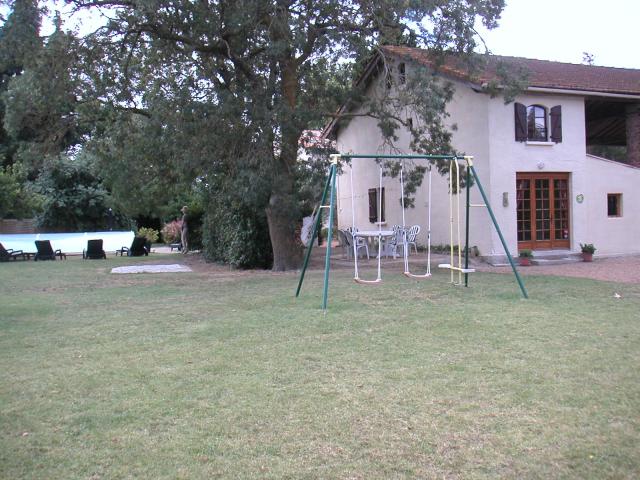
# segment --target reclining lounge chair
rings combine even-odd
[[[130,247],[128,248],[124,246],[120,249],[116,251],[116,257],[119,253],[123,257],[125,253],[129,256],[148,256],[149,253],[146,247],[147,240],[146,237],[135,237]]]
[[[5,248],[0,242],[0,261],[4,261],[15,260],[19,258],[25,259],[25,256],[22,250],[5,249]]]
[[[83,259],[106,259],[106,254],[103,248],[103,239],[93,239],[88,241],[86,250],[83,250]]]
[[[57,255],[62,261],[63,257],[66,261],[66,254],[62,252],[58,249],[54,251],[49,240],[36,240],[35,243],[37,250],[37,252],[34,258],[35,261],[42,260],[56,260]]]

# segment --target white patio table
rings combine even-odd
[[[385,239],[393,236],[394,234],[393,230],[360,230],[354,233],[354,237],[358,237],[365,238],[371,240],[378,239],[383,242],[381,250],[383,255],[385,255],[385,249],[386,247],[384,241]]]

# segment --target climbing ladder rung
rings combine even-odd
[[[463,273],[475,273],[475,269],[468,269],[457,267],[455,267],[450,264],[440,264],[439,263],[438,268],[448,269],[456,271],[459,271]]]
[[[469,204],[470,207],[486,207],[486,204]]]

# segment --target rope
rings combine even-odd
[[[431,220],[431,166],[429,166],[429,180],[428,215],[428,224],[427,233],[428,241],[427,270],[425,274],[411,274],[409,267],[409,244],[406,226],[404,192],[404,178],[403,174],[404,166],[404,160],[402,160],[400,175],[401,188],[402,220],[403,223],[402,228],[403,252],[404,262],[404,275],[410,278],[424,279],[431,276],[430,262],[431,262],[430,238]]]
[[[407,249],[406,224],[405,213],[404,190],[404,180],[403,176],[404,164],[404,160],[402,160],[401,165],[400,177],[401,189],[401,195],[402,217],[402,226],[403,246],[404,268],[404,272],[407,273],[409,272]],[[397,232],[393,232],[396,236],[397,241]]]
[[[450,224],[450,266],[454,267],[454,258],[453,235],[453,225],[454,221],[453,210],[453,180],[452,173],[453,167],[453,163],[451,160],[449,167],[449,202]],[[450,272],[450,282],[453,283],[454,282],[453,275],[453,269]]]
[[[378,205],[378,255],[377,276],[377,280],[381,280],[381,253],[382,237],[381,233],[382,229],[382,217],[381,213],[382,205],[382,177],[383,175],[382,164],[380,164],[379,175]]]
[[[457,267],[460,268],[462,267],[460,231],[460,180],[459,163],[457,158],[453,158],[456,166],[456,207],[457,213],[456,217],[458,254],[458,262]],[[462,272],[458,269],[458,284],[462,284]]]
[[[352,162],[350,172],[351,202],[352,210],[352,224],[351,235],[352,245],[354,257],[354,279],[358,280],[359,276],[358,272],[357,255],[357,243],[355,235],[354,237],[355,229],[355,204],[354,199],[353,178],[353,174],[354,164],[352,159]]]
[[[450,282],[455,284],[454,277],[454,271],[458,271],[458,284],[462,284],[462,258],[460,246],[460,195],[459,197],[460,186],[459,163],[456,157],[450,162],[449,175],[449,196],[450,218]],[[458,261],[457,265],[455,264],[454,247],[454,220],[456,224],[457,244],[457,253]],[[453,168],[455,164],[456,170],[455,184],[456,192],[455,208],[454,210],[453,189]]]

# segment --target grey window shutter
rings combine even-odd
[[[551,141],[558,143],[562,142],[562,129],[561,110],[561,106],[559,105],[551,108],[550,112],[551,134]]]
[[[523,142],[527,140],[527,129],[526,106],[519,103],[514,103],[515,121],[515,140],[519,142]]]

